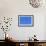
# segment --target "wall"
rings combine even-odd
[[[45,31],[45,18],[46,12],[46,8],[44,8],[45,6],[44,7],[36,8],[31,7],[28,0],[0,0],[0,17],[4,17],[4,16],[8,17],[12,17],[13,19],[12,25],[10,29],[11,30],[7,32],[11,35],[9,36],[12,37],[17,40],[26,40],[30,38],[28,37],[32,37],[35,33],[36,34],[38,39],[41,40],[46,40],[45,35],[46,34]],[[18,27],[18,15],[34,15],[34,27]],[[2,35],[1,37],[0,35],[0,39],[2,39]],[[0,34],[3,35],[1,34],[2,32],[2,30],[1,32]]]

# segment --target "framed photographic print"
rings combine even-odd
[[[34,26],[34,16],[32,15],[19,15],[18,18],[18,26],[21,27],[30,27]]]

